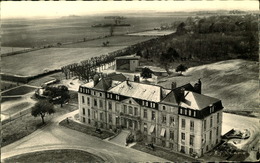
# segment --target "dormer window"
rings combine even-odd
[[[129,100],[129,104],[132,104],[131,100]]]

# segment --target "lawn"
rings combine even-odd
[[[105,139],[114,135],[113,133],[103,130],[102,129],[102,134],[99,134],[95,132],[96,128],[84,125],[73,121],[69,120],[69,124],[66,119],[62,121],[61,120],[60,125],[77,131],[93,136],[103,139]]]
[[[127,46],[137,44],[137,43],[149,40],[156,37],[150,37],[152,36],[147,37],[133,36],[112,36],[114,37],[110,37],[99,39],[97,39],[90,41],[79,43],[67,45],[62,45],[61,48],[79,48],[96,47],[101,47],[103,46],[103,42],[105,42],[109,41],[108,47],[111,46],[111,47],[116,46]]]
[[[178,152],[173,152],[169,150],[164,149],[159,147],[155,147],[155,149],[154,151],[150,149],[147,148],[144,143],[138,143],[135,145],[131,147],[133,148],[140,151],[151,154],[152,155],[153,155],[166,159],[170,161],[177,162],[198,162],[198,160],[188,157],[183,154],[177,153]]]
[[[1,80],[1,84],[0,85],[1,91],[3,91],[14,87],[18,86],[17,83],[6,81]]]
[[[61,72],[57,72],[57,73],[50,75],[46,75],[46,76],[34,79],[28,82],[28,85],[38,86],[39,87],[46,82],[56,79],[61,81],[61,80],[65,78],[65,75]]]
[[[105,161],[101,158],[97,156],[87,152],[78,150],[70,149],[63,149],[61,150],[49,150],[36,152],[24,154],[20,155],[5,159],[5,160],[3,161],[12,163],[13,162],[26,162],[24,163],[31,162],[74,162],[72,163],[79,162],[103,162]]]
[[[14,142],[30,134],[36,130],[42,127],[43,127],[42,122],[40,117],[34,117],[29,114],[27,114],[10,122],[2,125],[2,140],[1,145],[2,147],[9,144]],[[55,113],[51,115],[47,115],[45,118],[45,121],[47,125],[49,123],[51,119],[64,114],[78,109],[76,106],[67,105],[63,105],[65,106],[61,108],[59,105],[55,105]]]
[[[23,97],[3,97],[2,95],[1,99],[1,103],[10,101],[19,100]]]
[[[6,110],[0,112],[3,114],[7,115],[11,115],[15,113],[17,113],[22,110],[30,106],[32,104],[28,102],[22,102],[18,104],[13,106],[10,108]]]
[[[160,85],[170,88],[171,81],[177,82],[177,86],[180,86],[184,84],[189,83],[194,84],[200,78],[202,82],[202,93],[206,95],[220,99],[222,102],[224,107],[224,111],[245,115],[249,115],[256,116],[260,117],[259,104],[259,90],[258,92],[259,84],[258,78],[259,74],[259,62],[242,60],[240,59],[236,59],[232,60],[229,60],[208,64],[203,65],[189,68],[184,74],[183,76],[167,77],[161,79]]]
[[[2,96],[9,96],[20,95],[24,95],[31,92],[36,90],[36,88],[28,86],[21,86],[14,88],[8,91],[2,93]]]
[[[28,49],[30,49],[30,48],[16,47],[1,47],[1,55],[6,53],[17,52],[15,51],[20,51]]]
[[[89,59],[92,57],[98,56],[124,48],[124,46],[118,47],[115,46],[111,47],[104,47],[82,48],[49,48],[30,52],[11,56],[2,57],[2,73],[12,74],[24,76],[31,76],[46,72],[47,71],[59,69],[63,66],[74,63],[78,63],[81,61]]]

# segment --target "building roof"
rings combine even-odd
[[[117,60],[118,59],[126,59],[135,60],[139,60],[140,58],[140,56],[133,55],[130,55],[126,56],[122,56],[114,58]]]
[[[113,74],[109,74],[106,76],[112,79],[112,80],[119,81],[125,81],[127,79],[126,76],[125,77],[122,73],[118,74],[112,73]]]
[[[106,91],[110,88],[112,83],[112,79],[110,78],[101,78],[100,81],[92,88],[99,90]]]
[[[188,108],[196,110],[201,110],[221,100],[214,98],[204,95],[189,91],[184,91],[184,99],[180,104],[181,107]]]
[[[152,85],[145,84],[136,82],[129,81],[125,81],[120,84],[112,88],[107,92],[109,92],[126,96],[139,99],[156,102],[160,102],[163,94],[167,94],[171,91],[166,89],[163,90],[160,86]]]
[[[164,103],[168,103],[172,104],[177,105],[180,103],[181,99],[181,91],[182,89],[190,91],[194,91],[194,87],[189,83],[187,84],[186,84],[182,86],[176,88],[171,91],[161,102]]]

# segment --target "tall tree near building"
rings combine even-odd
[[[181,76],[183,71],[184,73],[188,68],[185,66],[181,64],[180,65],[176,67],[176,72],[180,72]]]
[[[51,114],[55,113],[54,107],[53,104],[52,104],[45,100],[41,100],[37,102],[31,109],[31,115],[35,117],[40,116],[42,120],[42,124],[44,124],[45,123],[44,118],[46,115],[47,114]]]
[[[142,70],[141,74],[139,75],[145,79],[152,78],[152,75],[153,71],[146,67],[145,66]]]
[[[160,56],[160,62],[163,66],[164,64],[164,67],[168,74],[170,74],[169,67],[170,69],[170,64],[176,60],[180,59],[179,58],[179,55],[177,51],[174,49],[170,47],[165,54],[164,51]]]

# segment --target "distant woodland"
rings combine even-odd
[[[238,58],[252,60],[258,60],[259,41],[258,34],[258,14],[248,14],[246,15],[233,15],[201,17],[188,17],[185,21],[179,22],[175,22],[163,27],[163,29],[176,29],[176,33],[171,35],[162,37],[152,42],[145,46],[145,48],[140,49],[140,53],[144,58],[148,58],[159,59],[162,54],[168,52],[170,47],[177,51],[179,55],[181,60],[194,60],[207,61],[205,60],[216,61],[230,59],[234,59]]]

